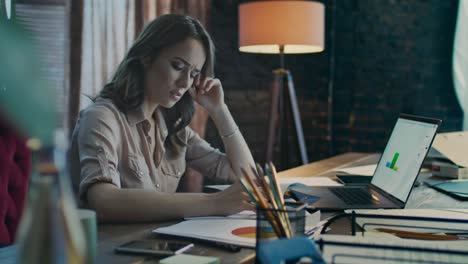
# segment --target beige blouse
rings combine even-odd
[[[161,112],[157,109],[154,114],[155,124],[155,136],[149,137],[150,123],[144,116],[142,108],[126,113],[120,112],[110,99],[97,98],[96,102],[81,112],[72,136],[72,142],[70,152],[70,161],[72,180],[75,190],[79,189],[78,191],[80,203],[86,205],[86,191],[95,183],[104,182],[113,184],[119,188],[149,189],[162,192],[175,192],[181,177],[189,166],[201,172],[207,182],[214,184],[232,183],[234,179],[227,157],[217,149],[212,147],[196,133],[188,127],[178,132],[172,140],[178,141],[177,149],[166,148],[164,144],[168,134],[166,124]],[[150,139],[155,138],[155,143]]]

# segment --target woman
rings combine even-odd
[[[213,77],[214,47],[208,34],[198,21],[186,16],[170,14],[159,17],[148,25],[139,36],[118,68],[111,82],[105,86],[93,104],[81,112],[72,139],[71,159],[72,173],[80,173],[79,179],[79,199],[82,204],[96,210],[99,220],[109,222],[161,221],[192,216],[232,214],[252,207],[236,176],[240,174],[241,168],[247,168],[253,165],[252,156],[225,103],[221,82]],[[219,153],[187,126],[194,112],[193,99],[206,109],[213,120],[224,143],[226,154]],[[175,193],[180,178],[184,172],[187,165],[200,171],[208,182],[221,184],[234,183],[230,188],[215,194],[191,193]]]

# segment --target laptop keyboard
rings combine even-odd
[[[371,195],[365,190],[367,189],[357,188],[330,188],[331,191],[338,197],[347,204],[351,205],[362,204],[368,204],[372,199]]]

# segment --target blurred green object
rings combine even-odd
[[[34,52],[33,43],[31,35],[11,20],[0,19],[0,115],[9,122],[22,133],[29,138],[38,138],[41,142],[42,146],[51,146],[53,141],[53,132],[56,127],[57,115],[55,94],[51,86],[44,82],[45,78],[41,76],[39,59]]]

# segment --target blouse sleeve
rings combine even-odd
[[[228,160],[225,154],[220,152],[218,149],[214,148],[194,131],[188,127],[186,128],[187,144],[187,149],[186,158],[188,165],[201,173],[204,177],[206,182],[210,184],[222,184],[233,183],[235,180],[235,176]]]
[[[83,111],[80,115],[80,119],[76,128],[80,167],[81,171],[80,175],[79,196],[80,201],[86,203],[86,194],[91,185],[102,182],[110,183],[120,188],[120,177],[117,169],[118,163],[118,153],[119,131],[116,116],[112,111],[104,106],[97,106]]]

